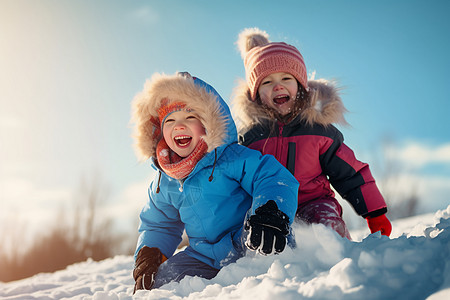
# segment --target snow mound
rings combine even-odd
[[[149,291],[139,291],[132,297],[134,281],[131,276],[133,261],[132,256],[118,256],[98,262],[90,260],[69,266],[64,270],[53,273],[43,273],[24,280],[7,283],[0,283],[0,298],[5,299],[59,299],[63,298],[86,299],[258,299],[424,299],[434,300],[450,298],[450,205],[447,209],[430,214],[392,222],[394,229],[390,239],[378,233],[368,235],[366,230],[352,232],[354,241],[347,240],[321,225],[294,228],[297,245],[297,249],[288,249],[279,255],[264,257],[253,253],[222,269],[214,279],[207,280],[196,277],[188,277],[177,283],[170,283],[157,290]]]

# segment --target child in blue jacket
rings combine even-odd
[[[211,86],[187,73],[172,75],[155,74],[145,85],[143,91],[133,100],[133,121],[135,125],[135,137],[137,149],[143,159],[151,159],[153,167],[158,171],[148,190],[149,198],[140,215],[139,237],[135,254],[135,267],[133,273],[135,281],[135,290],[157,288],[168,282],[181,280],[185,276],[198,276],[208,279],[214,278],[221,268],[243,256],[246,248],[266,254],[283,252],[297,206],[298,181],[272,156],[263,156],[259,152],[237,144],[237,132],[228,107],[222,98]],[[173,255],[182,239],[184,229],[189,239],[189,246],[184,250]]]

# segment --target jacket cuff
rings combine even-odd
[[[387,213],[387,209],[386,207],[381,209],[380,209],[370,212],[361,216],[364,218],[373,217],[377,217],[383,215]]]

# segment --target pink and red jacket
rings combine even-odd
[[[338,89],[325,80],[307,82],[312,94],[310,103],[293,120],[286,124],[278,121],[270,120],[263,107],[257,103],[249,100],[246,84],[242,83],[233,102],[233,108],[240,135],[240,143],[248,147],[259,151],[263,154],[271,154],[291,172],[300,183],[298,195],[298,209],[308,202],[318,199],[336,197],[330,185],[345,199],[350,203],[358,215],[364,217],[381,215],[387,212],[386,204],[377,186],[367,163],[363,163],[356,158],[354,152],[345,144],[342,133],[332,123],[346,123],[343,116],[345,109],[338,94]]]

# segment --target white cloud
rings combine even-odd
[[[401,162],[407,166],[419,168],[423,167],[430,164],[441,164],[450,165],[450,143],[445,144],[435,147],[430,146],[412,142],[401,148],[391,147],[391,146],[386,149],[386,154],[388,159],[396,160]]]
[[[436,146],[432,146],[414,141],[406,144],[400,147],[393,145],[386,146],[386,158],[390,165],[395,171],[391,174],[386,174],[385,178],[377,178],[377,182],[383,194],[392,199],[396,199],[400,200],[409,195],[416,195],[419,200],[419,208],[420,212],[430,212],[438,209],[442,209],[448,205],[448,196],[450,193],[450,143],[446,143]],[[424,171],[426,167],[428,171]]]
[[[47,209],[49,207],[55,207],[55,204],[64,203],[65,200],[70,200],[72,196],[72,192],[71,189],[62,187],[54,188],[56,187],[41,187],[28,180],[17,178],[13,178],[0,181],[2,203],[5,204],[4,211],[11,212],[15,210],[19,213],[30,211],[34,212]]]
[[[404,172],[388,180],[389,185],[382,185],[381,180],[377,180],[378,187],[385,198],[388,197],[397,204],[404,200],[409,196],[415,195],[418,199],[417,214],[428,213],[444,209],[449,205],[448,195],[450,195],[450,177],[440,176],[429,176],[418,173],[417,174]],[[367,226],[365,220],[357,215],[351,206],[337,194],[337,197],[343,208],[344,212],[344,219],[350,229],[363,228]],[[393,212],[393,208],[388,206],[388,210],[398,215],[398,212]]]
[[[111,204],[107,204],[108,215],[121,223],[126,222],[130,220],[137,220],[139,215],[140,211],[148,199],[147,189],[149,185],[149,181],[143,181],[141,182],[133,183],[127,186],[114,200]]]
[[[18,245],[25,249],[33,242],[36,236],[40,236],[47,233],[49,229],[54,227],[62,212],[69,218],[67,222],[72,222],[73,217],[72,213],[75,203],[84,206],[78,199],[85,199],[79,197],[80,189],[67,186],[44,186],[24,177],[22,173],[11,176],[11,172],[7,172],[0,176],[0,248],[8,253]],[[129,245],[136,243],[137,228],[140,211],[148,199],[147,191],[149,183],[155,172],[150,172],[146,180],[130,184],[121,191],[105,201],[98,202],[98,222],[108,219],[113,221],[118,232],[128,234],[130,241],[124,244]]]
[[[1,248],[7,252],[12,250],[15,246],[19,246],[24,249],[33,241],[37,234],[40,236],[47,233],[48,229],[56,223],[58,214],[72,199],[72,189],[61,187],[44,187],[37,185],[30,181],[25,179],[18,178],[0,179],[0,201],[1,205],[0,216],[0,223],[2,242]]]
[[[449,204],[448,197],[450,193],[450,177],[442,176],[432,176],[419,173],[413,173],[405,172],[399,174],[387,181],[387,184],[380,186],[381,192],[387,196],[386,193],[389,193],[390,198],[402,200],[406,196],[411,195],[415,195],[419,198],[421,209],[426,212],[434,211],[438,209],[444,209]]]
[[[118,234],[124,234],[121,245],[122,249],[121,251],[126,251],[133,250],[139,235],[138,231],[139,219],[139,215],[142,208],[148,200],[147,190],[149,185],[149,180],[145,180],[143,181],[130,184],[121,192],[110,201],[99,208],[101,216],[113,221],[114,228],[114,232]]]
[[[385,164],[378,165],[372,164],[370,165],[378,187],[385,198],[398,204],[412,196],[416,196],[419,202],[418,207],[418,213],[426,213],[446,208],[449,203],[448,196],[450,193],[450,143],[446,143],[436,146],[432,146],[416,142],[410,142],[400,147],[394,144],[389,144],[384,148]],[[354,213],[352,208],[347,204],[345,200],[341,201],[344,208],[344,216],[352,227],[365,226],[363,222]],[[381,169],[381,172],[375,173],[376,169]]]

